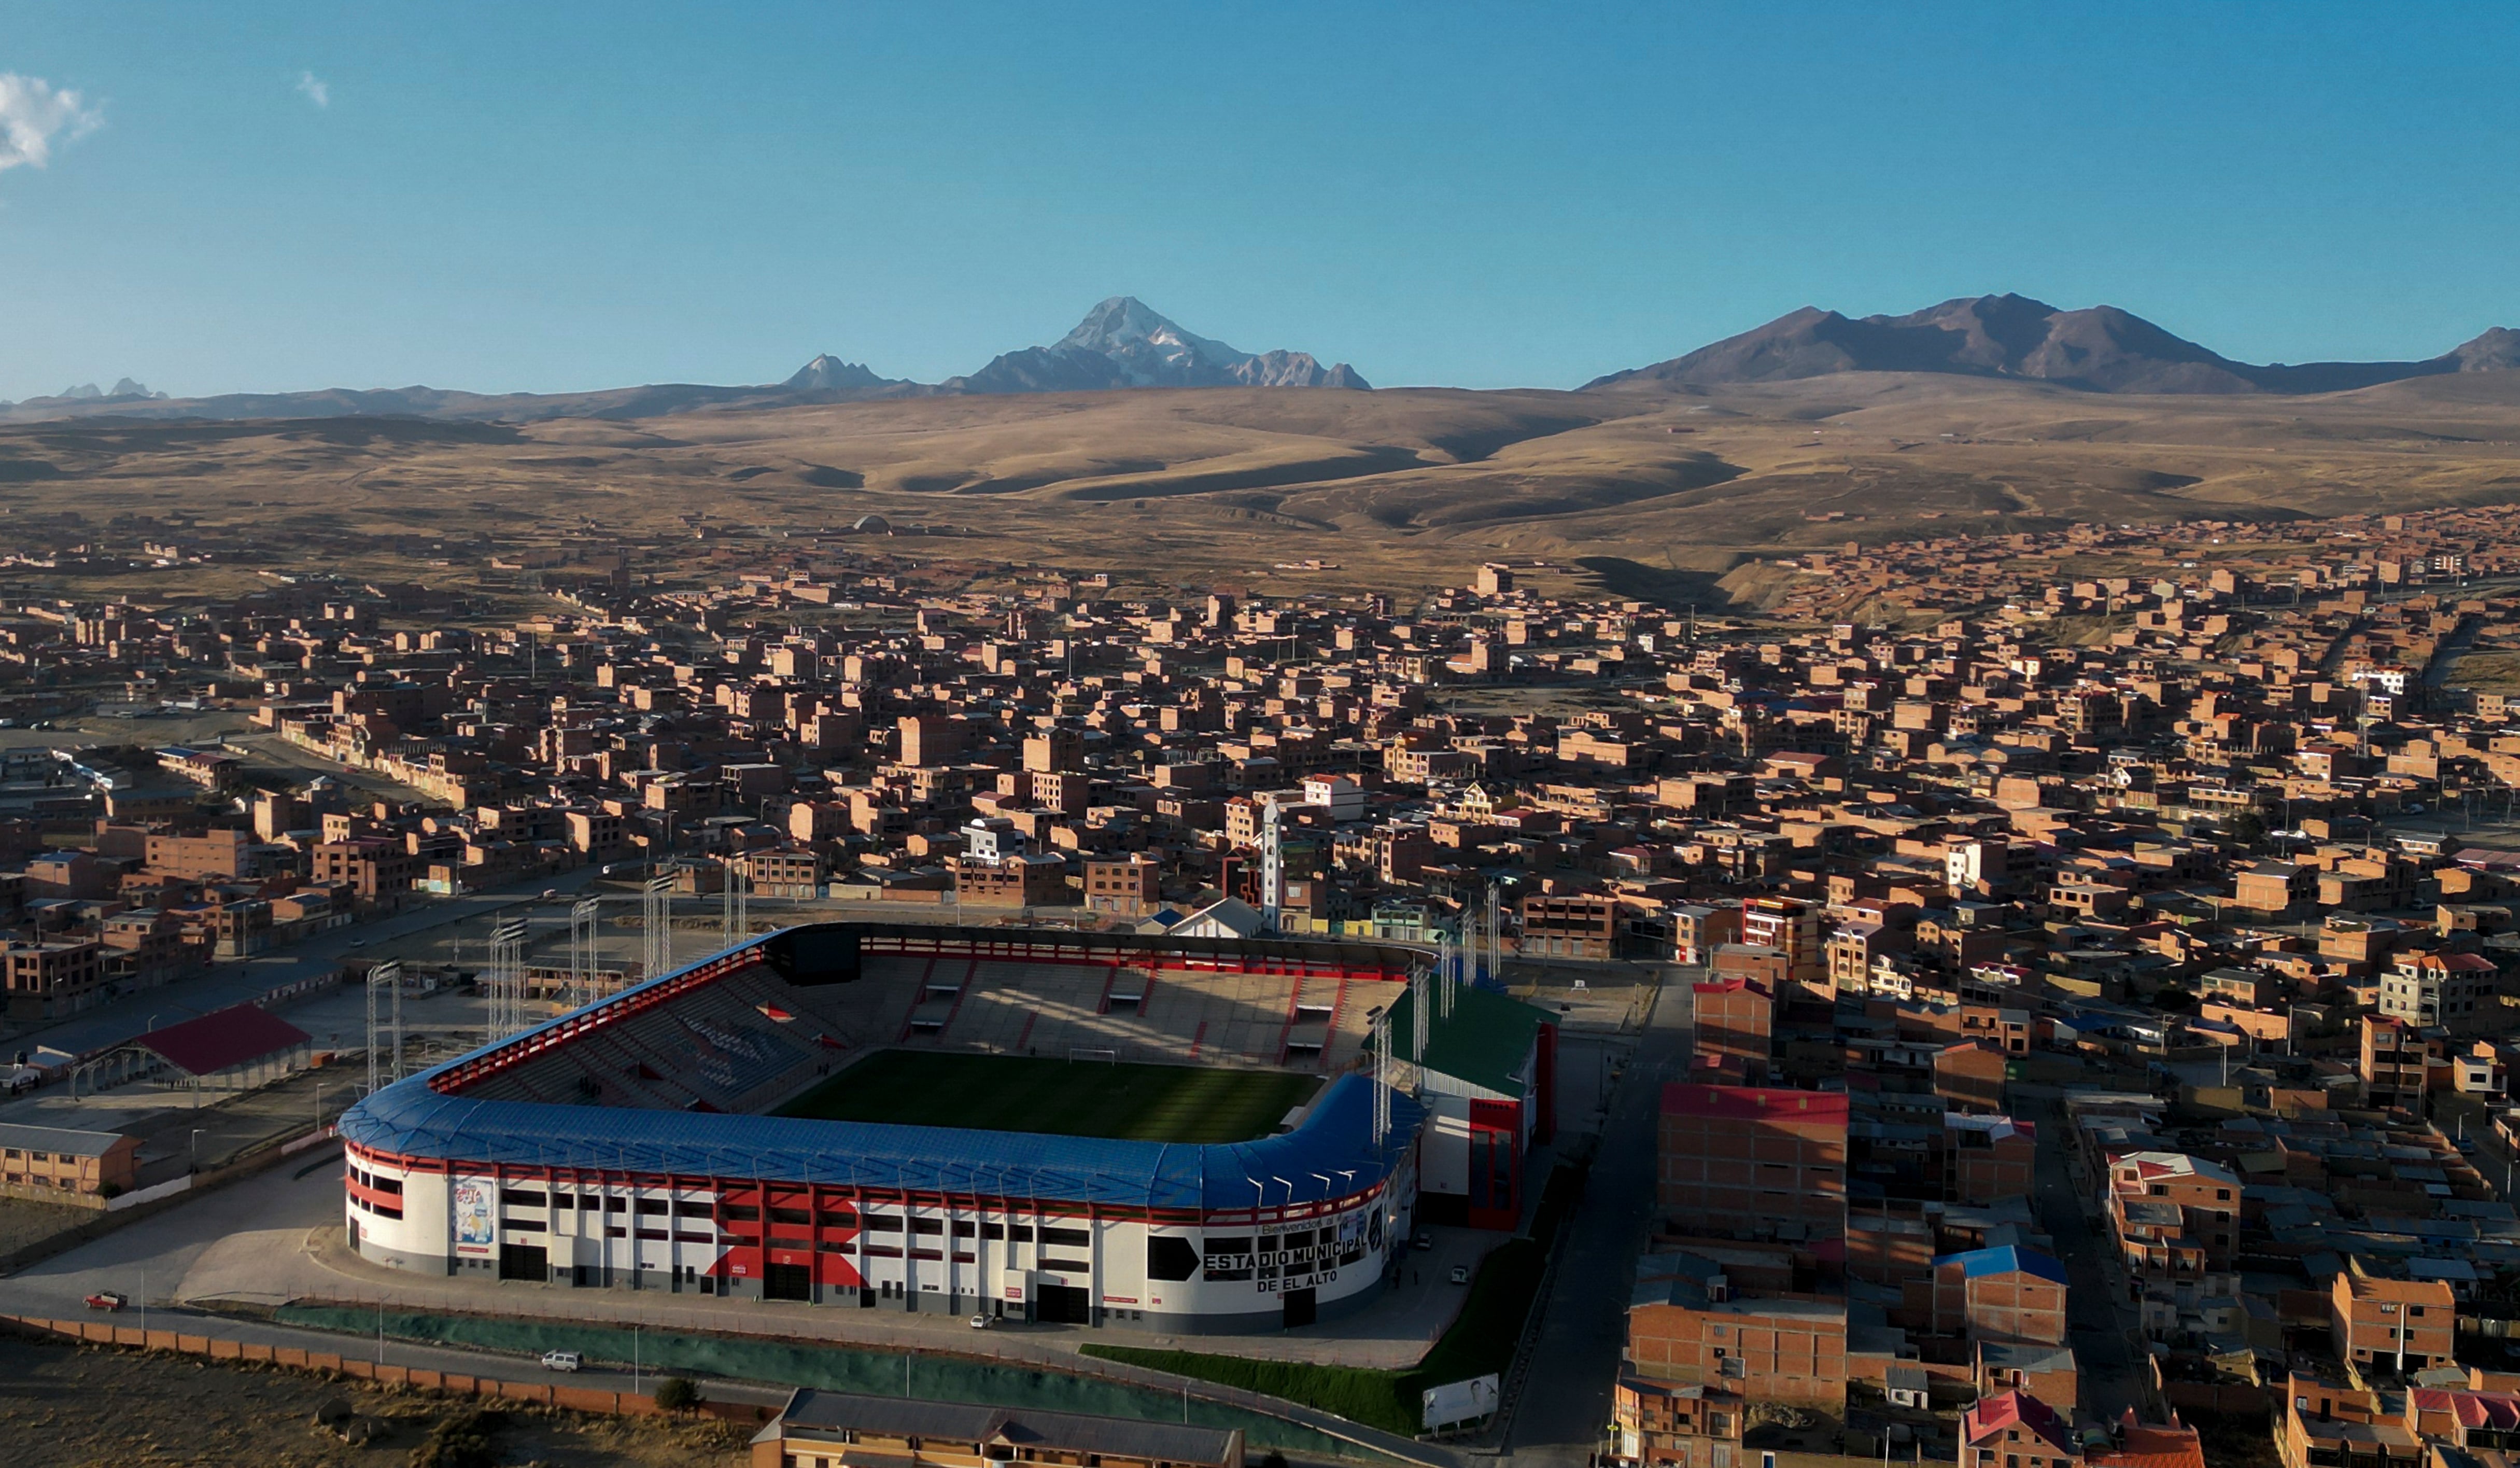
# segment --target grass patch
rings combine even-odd
[[[1415,1368],[1399,1371],[1270,1360],[1190,1352],[1088,1344],[1079,1348],[1082,1353],[1276,1397],[1405,1437],[1419,1433],[1423,1392],[1428,1388],[1508,1369],[1536,1298],[1552,1239],[1581,1195],[1585,1171],[1571,1165],[1558,1167],[1548,1179],[1530,1236],[1508,1240],[1485,1258],[1458,1319]]]
[[[1265,1136],[1320,1083],[1316,1078],[1278,1072],[1031,1057],[878,1050],[779,1111],[787,1117],[1195,1144],[1239,1142]]]

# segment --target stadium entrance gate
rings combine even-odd
[[[499,1277],[503,1280],[521,1280],[549,1282],[548,1251],[542,1246],[501,1244],[499,1260]]]
[[[1284,1291],[1282,1297],[1282,1325],[1287,1329],[1315,1324],[1317,1312],[1317,1296],[1313,1288]]]
[[[766,1300],[811,1302],[813,1290],[813,1269],[808,1265],[770,1262],[765,1266],[762,1297]]]
[[[1041,1323],[1092,1324],[1092,1299],[1088,1288],[1043,1285],[1037,1288],[1036,1320]]]

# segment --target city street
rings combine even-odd
[[[2091,1412],[2108,1421],[2130,1406],[2140,1410],[2148,1394],[2136,1341],[2134,1317],[2117,1303],[2120,1291],[2111,1284],[2106,1262],[2110,1245],[2089,1222],[2085,1199],[2077,1194],[2061,1144],[2067,1124],[2058,1091],[2051,1087],[2021,1085],[2014,1088],[2023,1112],[2040,1109],[2043,1133],[2037,1155],[2037,1209],[2069,1274],[2068,1318],[2072,1344],[2081,1371],[2081,1393]]]
[[[1570,1215],[1553,1289],[1537,1307],[1543,1311],[1537,1346],[1505,1439],[1508,1455],[1517,1462],[1556,1468],[1583,1462],[1601,1444],[1625,1339],[1625,1319],[1635,1260],[1651,1221],[1656,1190],[1656,1127],[1662,1084],[1684,1074],[1688,1060],[1691,1019],[1688,983],[1697,970],[1673,970],[1612,1097],[1606,1128],[1580,1206]]]

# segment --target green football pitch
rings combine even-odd
[[[1274,1072],[885,1049],[868,1057],[775,1113],[789,1118],[912,1124],[1181,1143],[1234,1143],[1264,1136],[1320,1083],[1317,1078]]]

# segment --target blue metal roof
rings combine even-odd
[[[1932,1262],[1936,1267],[1955,1262],[1961,1263],[1963,1277],[1971,1279],[2007,1272],[2025,1272],[2060,1285],[2068,1284],[2067,1272],[2061,1262],[2047,1254],[2010,1245],[2004,1245],[1939,1257]]]
[[[921,1126],[476,1099],[437,1094],[419,1077],[384,1087],[341,1117],[338,1132],[357,1146],[401,1155],[523,1167],[595,1169],[1166,1209],[1219,1210],[1317,1202],[1351,1194],[1378,1182],[1416,1132],[1423,1112],[1405,1094],[1392,1095],[1392,1137],[1377,1151],[1371,1137],[1372,1078],[1353,1072],[1334,1080],[1291,1132],[1240,1143],[1193,1145]]]

